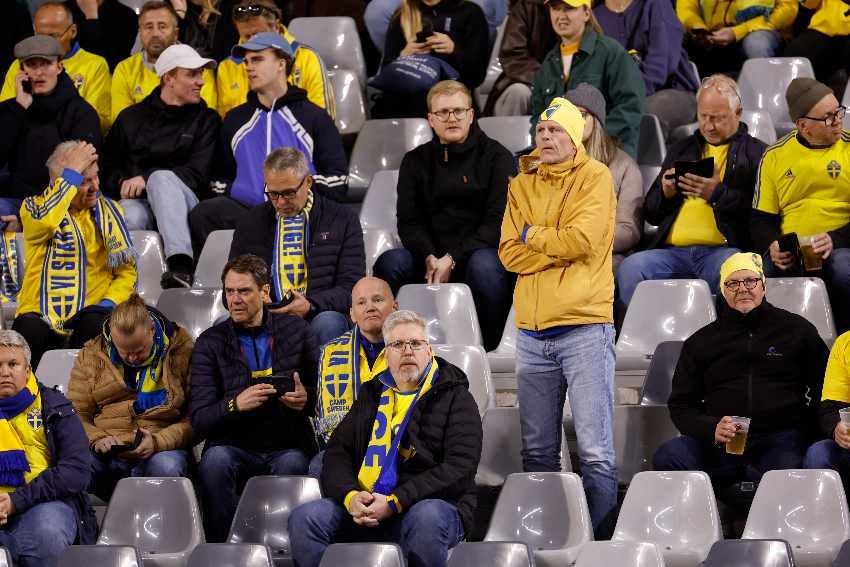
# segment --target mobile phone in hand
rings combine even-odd
[[[295,391],[294,374],[291,370],[287,372],[273,374],[265,378],[265,381],[275,387],[275,395],[279,397],[289,392]]]
[[[135,450],[141,443],[144,438],[144,434],[142,433],[141,429],[137,429],[133,442],[129,444],[121,444],[113,445],[109,450],[109,454],[114,456],[125,452]]]

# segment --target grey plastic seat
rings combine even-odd
[[[391,119],[367,120],[362,127],[352,150],[349,169],[348,199],[357,202],[361,201],[376,171],[398,169],[405,154],[416,147],[431,140],[433,134],[429,124],[424,118],[409,118],[407,119]]]
[[[521,541],[528,544],[534,553],[535,563],[538,567],[557,567],[573,564],[582,545],[594,539],[585,494],[580,477],[573,473],[548,472],[544,473],[522,473],[509,475],[499,496],[490,525],[484,541]]]
[[[336,111],[335,124],[341,135],[352,134],[359,132],[366,120],[366,107],[363,92],[362,84],[354,71],[347,69],[338,69],[328,73],[328,77],[332,87],[335,101]]]
[[[137,293],[150,305],[156,305],[159,297],[162,292],[161,283],[161,276],[167,269],[163,246],[159,233],[154,231],[131,231],[131,237],[138,255],[137,260]]]
[[[222,544],[209,543],[198,545],[193,551],[189,559],[188,567],[273,567],[274,565],[269,549],[265,545],[253,544],[238,544],[226,543]]]
[[[37,379],[48,387],[55,387],[64,393],[68,393],[68,385],[72,369],[76,361],[78,355],[79,349],[53,349],[45,352],[42,357],[35,372]]]
[[[405,567],[406,563],[401,549],[398,545],[391,543],[342,543],[330,545],[326,550],[318,567],[348,567],[352,566],[387,567]]]
[[[595,541],[587,543],[582,547],[574,567],[665,567],[664,558],[657,546],[652,543],[644,542],[610,541]]]
[[[666,146],[664,136],[659,119],[655,115],[649,114],[644,114],[641,119],[639,135],[637,162],[640,165],[660,166],[663,162],[666,155]]]
[[[301,476],[257,476],[251,478],[246,484],[235,513],[228,539],[229,543],[248,543],[261,544],[268,547],[276,564],[284,564],[292,557],[288,529],[289,514],[300,505],[322,498],[318,480],[311,477]]]
[[[222,302],[222,289],[168,289],[163,291],[157,303],[157,308],[171,320],[178,323],[188,331],[195,340],[202,332],[215,324],[219,319],[228,315],[228,311]]]
[[[683,341],[665,341],[658,344],[649,365],[641,394],[640,404],[644,406],[666,406],[671,392],[673,377],[683,345]]]
[[[199,509],[191,481],[186,478],[131,477],[120,480],[111,498],[97,543],[109,545],[133,545],[140,553],[146,567],[186,567],[191,552],[198,545],[205,542]]]
[[[499,53],[505,30],[506,24],[505,20],[498,26],[495,39],[492,47],[484,80],[474,91],[474,95],[479,108],[483,109],[487,99],[496,81],[503,71],[499,58]]]
[[[836,558],[832,564],[832,567],[850,567],[850,540],[843,543]]]
[[[434,354],[443,358],[463,371],[466,375],[469,382],[469,390],[475,399],[482,417],[487,409],[495,407],[495,390],[492,383],[491,374],[485,351],[480,346],[466,345],[455,345],[432,345]]]
[[[702,567],[791,567],[795,566],[791,548],[785,540],[725,540],[716,542],[712,547]]]
[[[489,363],[492,374],[505,374],[514,375],[516,364],[516,341],[517,333],[515,308],[512,306],[506,321],[502,336],[499,344],[496,349],[487,353]]]
[[[496,116],[479,118],[478,123],[481,130],[489,137],[497,141],[510,151],[515,154],[527,149],[535,144],[530,129],[530,115],[520,116]]]
[[[796,565],[803,567],[828,565],[835,559],[842,544],[850,538],[850,519],[845,492],[838,473],[832,470],[810,470],[792,469],[769,471],[762,476],[749,512],[742,539],[784,539],[791,545]]]
[[[716,312],[713,299],[707,283],[702,280],[647,280],[639,283],[629,305],[615,349],[617,358],[616,365],[617,370],[646,370],[657,346],[661,342],[673,340],[684,340],[697,330],[716,319]]]
[[[436,285],[418,284],[410,284],[402,286],[397,295],[397,300],[401,309],[413,310],[422,316],[428,324],[427,333],[429,341],[433,344],[472,345],[480,346],[482,344],[480,328],[471,291],[467,284],[449,283]]]
[[[75,545],[66,549],[58,558],[57,567],[143,567],[143,562],[135,547],[124,545]],[[0,567],[5,566],[0,560]],[[11,567],[11,563],[7,564]]]
[[[198,259],[194,275],[193,289],[222,289],[221,275],[224,267],[228,260],[233,237],[234,230],[216,230],[209,234]]]
[[[390,231],[397,235],[397,220],[396,216],[398,169],[377,171],[373,177],[364,198],[360,212],[360,220],[363,230],[382,229]]]
[[[790,82],[796,77],[807,77],[814,78],[814,73],[810,61],[805,58],[795,57],[791,58],[755,58],[745,61],[738,79],[739,88],[741,93],[744,110],[763,110],[768,112],[772,119],[777,135],[781,136],[793,129],[794,125],[791,121],[785,97],[785,93]]]
[[[317,51],[327,69],[331,71],[346,69],[353,71],[358,79],[361,89],[365,89],[367,76],[365,60],[355,22],[351,17],[303,17],[294,19],[288,24],[288,29],[297,41],[312,48]]]
[[[639,165],[639,168],[643,184],[643,191],[645,197],[652,185],[658,177],[661,172],[661,164],[657,165]]]
[[[482,566],[511,567],[533,567],[533,554],[527,544],[520,542],[463,542],[452,549],[447,567],[471,567]]]
[[[636,474],[652,469],[652,458],[656,450],[664,443],[678,436],[679,432],[671,420],[668,408],[664,406],[622,405],[614,405],[614,444],[619,482],[628,485]]]
[[[373,266],[382,253],[388,250],[396,249],[402,247],[400,239],[394,230],[384,229],[364,229],[363,234],[367,275],[372,275]]]
[[[820,278],[810,277],[791,277],[787,278],[767,278],[766,283],[766,297],[771,304],[802,316],[814,325],[827,346],[831,347],[837,336],[831,305],[825,284]]]
[[[621,508],[612,541],[639,541],[655,543],[662,552],[667,567],[697,567],[707,556],[712,545],[723,538],[714,492],[708,475],[699,471],[651,472],[647,471],[636,474],[632,479]]]
[[[19,288],[22,285],[25,273],[25,242],[22,231],[15,234],[14,246],[17,259],[17,268],[16,276]],[[5,302],[0,303],[0,329],[10,328],[15,316],[17,308],[17,303],[16,300]],[[5,290],[5,282],[0,281],[0,286],[4,287],[4,291],[9,293],[13,290]]]
[[[13,563],[8,551],[4,548],[0,547],[0,567],[14,567]],[[135,566],[129,565],[126,567],[133,567]],[[88,565],[85,567],[89,567]]]

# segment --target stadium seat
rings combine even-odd
[[[618,404],[614,406],[614,445],[619,483],[630,484],[635,474],[652,469],[652,458],[656,450],[665,442],[678,436],[679,432],[672,422],[667,405],[651,406]]]
[[[583,544],[574,567],[665,567],[663,556],[655,544],[646,542],[606,541],[594,541]]]
[[[336,114],[335,123],[341,135],[358,133],[366,119],[366,107],[363,92],[363,87],[354,71],[346,69],[339,69],[328,73],[328,77],[332,86],[336,107]]]
[[[423,118],[410,118],[406,119],[393,119],[367,120],[361,128],[351,154],[349,170],[348,200],[358,202],[362,200],[375,172],[382,170],[398,169],[405,154],[414,148],[432,139],[432,133],[429,123]]]
[[[560,567],[574,562],[582,545],[593,539],[593,535],[585,493],[580,477],[573,473],[544,472],[513,474],[509,475],[499,496],[490,525],[484,541],[521,541],[528,544],[534,554],[537,567]]]
[[[775,143],[777,139],[776,130],[771,117],[767,111],[763,110],[743,110],[741,119],[748,127],[748,133],[755,138],[760,140],[769,145]],[[688,124],[678,127],[671,133],[670,137],[672,141],[679,141],[693,134],[698,128],[698,122]]]
[[[782,539],[788,541],[793,551],[795,564],[800,567],[828,566],[836,557],[842,544],[850,538],[850,518],[844,489],[838,473],[832,470],[811,470],[793,469],[768,471],[762,476],[748,515],[742,539]]]
[[[188,567],[275,567],[268,548],[264,545],[252,544],[223,544],[210,543],[198,545],[192,552],[189,559]]]
[[[662,553],[667,567],[696,567],[706,558],[712,545],[722,539],[721,525],[711,481],[706,473],[700,471],[648,472],[635,474],[628,489],[620,511],[612,541],[652,542],[656,544]]]
[[[499,52],[504,34],[506,25],[506,20],[498,26],[495,40],[492,47],[485,77],[483,82],[474,90],[474,95],[479,109],[483,109],[486,105],[486,101],[496,81],[501,74],[503,69],[499,60]],[[526,129],[528,129],[529,124],[526,124]]]
[[[427,323],[428,340],[433,344],[472,345],[480,346],[482,342],[480,329],[471,290],[466,284],[449,283],[436,285],[420,284],[409,284],[402,286],[397,295],[397,300],[401,309],[413,310],[422,316]]]
[[[640,282],[629,305],[616,346],[616,370],[647,370],[656,346],[661,342],[686,339],[697,330],[716,319],[716,312],[713,299],[707,283],[702,280],[677,279],[679,280],[648,280]]]
[[[533,554],[527,544],[519,542],[462,542],[452,549],[448,562],[447,567],[476,567],[480,566],[503,567],[533,567]]]
[[[66,549],[58,558],[57,567],[143,567],[143,562],[135,547],[126,545],[75,545]],[[11,566],[11,563],[4,564],[0,560],[0,567]]]
[[[8,551],[4,548],[0,547],[0,567],[14,567],[13,563]],[[135,567],[133,564],[129,564],[125,567]],[[90,567],[90,565],[86,565],[85,567]],[[60,567],[62,567],[61,564],[60,562]],[[104,567],[109,567],[108,565]]]
[[[15,234],[15,245],[18,256],[18,271],[17,276],[19,285],[22,284],[25,272],[25,242],[22,231]],[[16,301],[0,303],[0,328],[10,328],[15,316],[17,305]]]
[[[340,543],[330,545],[326,550],[318,567],[338,567],[365,566],[374,567],[405,567],[406,563],[401,549],[398,545],[390,543]]]
[[[516,363],[516,341],[517,333],[515,308],[512,306],[506,321],[502,337],[499,344],[495,350],[487,353],[488,360],[492,374],[497,374],[514,375]]]
[[[639,168],[643,184],[643,191],[645,197],[652,185],[658,177],[661,172],[661,165],[639,165]],[[652,226],[647,224],[648,226]],[[655,227],[656,231],[657,227]]]
[[[228,261],[234,230],[217,230],[210,233],[205,242],[195,268],[193,289],[222,289],[221,275],[223,268]]]
[[[846,107],[850,107],[850,82],[846,85],[843,95],[841,104]],[[844,128],[846,129],[850,128],[850,115],[845,114],[844,123]]]
[[[199,509],[192,482],[186,478],[129,477],[120,480],[111,498],[97,544],[135,546],[139,551],[146,567],[186,567],[191,552],[198,545],[205,542]]]
[[[403,247],[400,240],[394,228],[392,230],[388,229],[363,229],[363,235],[365,252],[366,268],[366,274],[371,276],[373,267],[379,256],[385,251]]]
[[[359,37],[354,20],[349,17],[302,17],[292,19],[288,26],[288,30],[300,43],[311,47],[318,52],[325,66],[328,70],[348,69],[354,72],[360,84],[361,89],[365,89],[367,76],[366,65]]]
[[[470,345],[432,345],[434,354],[443,358],[463,371],[466,375],[469,382],[469,389],[476,401],[480,414],[484,415],[485,411],[495,406],[495,390],[492,383],[490,370],[485,352],[482,347]]]
[[[832,565],[832,567],[850,567],[850,540],[843,543],[835,560]]]
[[[163,246],[160,236],[156,231],[131,231],[131,237],[138,255],[137,260],[137,291],[148,305],[156,305],[162,290],[160,283],[162,275],[167,269]]]
[[[514,154],[520,153],[535,144],[530,131],[530,116],[523,116],[496,116],[479,118],[478,123],[481,130],[489,137],[497,141]]]
[[[79,349],[55,349],[46,351],[43,355],[39,363],[35,373],[39,381],[49,387],[55,387],[64,393],[68,393],[68,385],[72,369],[75,363]]]
[[[649,114],[644,114],[641,119],[639,134],[638,151],[637,161],[638,165],[660,166],[663,162],[666,155],[666,146],[664,136],[659,119],[655,115]]]
[[[319,483],[317,479],[304,476],[255,476],[248,480],[236,510],[227,542],[261,544],[268,547],[276,564],[288,561],[292,557],[288,529],[288,521],[291,511],[301,505],[321,498]]]
[[[649,365],[641,394],[640,404],[644,406],[666,406],[670,395],[673,377],[683,345],[683,341],[665,341],[658,344]]]
[[[388,230],[397,236],[397,222],[396,213],[398,170],[382,170],[375,173],[364,197],[360,214],[360,222],[363,230],[380,229]]]
[[[745,61],[738,79],[739,86],[741,93],[744,110],[766,110],[770,115],[778,136],[782,136],[794,128],[789,113],[785,95],[788,86],[793,79],[799,77],[807,77],[814,78],[813,68],[807,58],[753,58]]]
[[[714,543],[702,567],[794,567],[792,551],[788,543],[783,540],[725,540]]]
[[[832,309],[825,284],[820,278],[810,277],[790,277],[786,278],[766,278],[766,299],[773,305],[797,314],[805,318],[817,328],[819,334],[826,344],[831,347],[837,335],[832,313]]]
[[[168,318],[184,327],[195,340],[203,331],[213,326],[219,319],[228,316],[228,312],[222,301],[222,289],[191,290],[187,289],[168,289],[163,291],[157,303],[157,308]]]

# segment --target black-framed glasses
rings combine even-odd
[[[454,116],[456,120],[461,120],[465,117],[467,113],[472,108],[466,107],[468,108],[463,108],[445,109],[429,113],[433,115],[442,122],[446,122],[449,120],[450,116]]]
[[[233,6],[232,13],[233,20],[242,21],[252,18],[261,16],[265,14],[270,14],[279,19],[281,16],[279,12],[268,6],[260,4],[246,4],[242,5]]]
[[[825,125],[829,127],[841,122],[846,114],[847,108],[843,105],[838,107],[835,111],[828,113],[823,118],[817,118],[805,115],[801,117],[811,120],[823,122]]]
[[[405,348],[409,346],[412,351],[419,351],[426,347],[428,344],[427,340],[412,339],[410,340],[399,340],[388,343],[386,346],[399,352],[403,352]]]
[[[294,199],[303,186],[309,173],[304,175],[299,183],[295,188],[281,191],[269,191],[267,184],[264,189],[264,194],[269,201],[276,201],[280,199],[289,200]]]
[[[724,282],[724,287],[729,291],[736,291],[740,289],[742,284],[746,290],[753,290],[762,280],[759,278],[754,277],[752,278],[746,278],[742,280],[728,280]]]
[[[70,29],[74,26],[74,23],[71,23],[60,33],[43,34],[58,40],[67,34]]]

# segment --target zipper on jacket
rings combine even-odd
[[[259,358],[257,345],[256,340],[256,335],[252,334],[251,336],[255,361],[256,366],[259,370],[260,368],[260,362]]]
[[[443,147],[443,151],[444,163],[448,163],[448,150],[447,145],[444,145]]]
[[[752,344],[753,334],[752,330],[748,330],[747,352],[749,361],[748,368],[748,381],[747,404],[747,417],[752,417],[752,410],[753,370],[754,365],[752,357]]]

